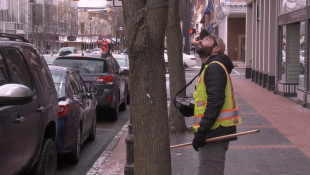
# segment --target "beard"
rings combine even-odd
[[[210,47],[204,47],[199,44],[197,45],[196,46],[196,52],[199,54],[200,58],[203,58],[211,56],[213,48],[214,48],[214,46]]]

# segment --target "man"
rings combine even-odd
[[[206,30],[202,30],[199,37],[199,42],[196,46],[196,51],[200,56],[202,63],[201,73],[196,84],[196,90],[194,94],[195,101],[194,114],[194,120],[193,131],[195,135],[192,144],[193,148],[197,151],[199,151],[199,175],[224,175],[225,155],[230,141],[238,139],[236,137],[219,141],[206,143],[205,140],[208,138],[216,137],[224,135],[236,133],[236,125],[241,124],[241,119],[239,114],[236,100],[234,94],[229,74],[230,74],[234,66],[228,56],[224,54],[225,49],[225,45],[222,39],[216,36],[212,35]]]

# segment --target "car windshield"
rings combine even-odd
[[[58,66],[69,67],[74,69],[80,73],[103,73],[107,72],[104,65],[105,62],[101,60],[80,59],[65,59],[61,58],[63,59],[57,59],[55,60],[54,65]]]
[[[115,58],[117,61],[120,67],[127,67],[127,63],[125,59],[117,58]]]
[[[57,92],[58,98],[64,97],[66,96],[65,79],[63,76],[65,74],[64,70],[60,69],[56,69],[50,68],[50,70],[54,84],[55,87]]]
[[[95,48],[91,50],[91,52],[102,51],[100,48]]]
[[[44,58],[48,65],[49,65],[53,64],[54,60],[58,57],[57,56],[45,55],[43,55]]]

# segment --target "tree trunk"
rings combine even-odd
[[[179,0],[169,0],[168,20],[166,32],[167,38],[168,64],[169,68],[170,94],[170,102],[169,119],[170,133],[179,133],[183,132],[187,129],[185,123],[185,118],[178,110],[174,105],[173,102],[175,95],[186,83],[185,78],[185,74],[183,65],[182,42],[182,37],[180,24],[179,9]],[[181,97],[185,95],[185,91],[180,94]]]
[[[129,53],[130,63],[131,112],[134,138],[134,174],[141,175],[145,174],[150,175],[171,175],[171,169],[170,147],[167,106],[167,100],[165,71],[164,54],[164,44],[165,30],[167,22],[168,0],[137,0],[127,0],[123,2],[123,12],[127,36],[127,45]]]

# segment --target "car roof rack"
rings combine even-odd
[[[12,41],[20,41],[29,43],[29,41],[23,37],[22,37],[18,35],[4,33],[0,33],[0,37],[7,38]]]

